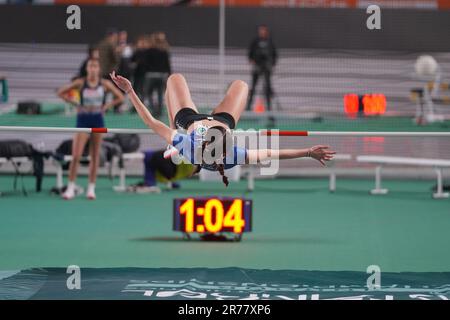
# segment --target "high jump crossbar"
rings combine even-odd
[[[362,137],[379,136],[406,137],[450,137],[450,131],[444,132],[425,132],[403,131],[311,131],[262,129],[260,130],[233,130],[234,135],[244,136],[248,135],[273,136],[292,136],[290,137],[299,136],[308,137],[327,136],[358,136]],[[62,127],[49,127],[27,126],[0,126],[0,132],[37,132],[60,133],[104,133],[127,134],[146,134],[153,133],[153,131],[149,129],[112,128],[84,128]]]

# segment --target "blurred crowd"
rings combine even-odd
[[[86,77],[86,63],[91,58],[99,59],[102,76],[109,79],[109,73],[115,71],[119,74],[130,79],[132,82],[136,92],[156,117],[160,117],[162,109],[165,83],[167,78],[171,73],[170,52],[170,48],[165,32],[156,32],[138,36],[135,42],[130,42],[127,31],[109,30],[104,38],[98,43],[88,48],[88,55],[81,65],[78,73],[76,77]],[[120,106],[116,106],[113,112],[121,112]],[[134,108],[129,109],[134,113]]]
[[[91,58],[99,59],[102,76],[109,79],[109,73],[113,71],[131,80],[135,90],[143,102],[147,105],[154,116],[160,118],[162,111],[165,83],[172,71],[170,59],[170,47],[165,33],[161,31],[138,36],[133,43],[130,42],[127,31],[119,31],[110,29],[101,41],[88,49],[88,55],[82,64],[76,77],[86,77],[86,63]],[[277,62],[277,50],[270,35],[269,28],[265,25],[258,25],[256,37],[252,39],[248,51],[248,59],[251,66],[251,82],[247,110],[251,110],[256,87],[260,78],[264,80],[263,92],[266,99],[267,108],[271,111],[271,103],[274,93],[271,80],[274,68]],[[113,112],[121,112],[121,106],[116,106]],[[134,108],[130,108],[130,112],[134,112]]]

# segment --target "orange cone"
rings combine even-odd
[[[254,108],[254,112],[257,113],[264,113],[265,111],[265,106],[262,98],[257,98]]]

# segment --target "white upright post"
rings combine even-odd
[[[113,187],[114,190],[118,192],[124,192],[127,190],[126,183],[126,173],[125,168],[119,168],[119,185]]]
[[[63,170],[61,164],[59,162],[55,162],[56,164],[56,185],[58,189],[61,189],[63,186]]]
[[[249,171],[247,177],[248,182],[247,185],[248,185],[247,190],[250,191],[254,191],[255,186],[254,181],[254,173],[253,169],[254,169],[253,165],[250,165],[249,167]]]
[[[383,194],[387,194],[388,192],[388,190],[381,187],[381,173],[382,165],[380,164],[376,166],[375,173],[375,189],[373,189],[371,190],[371,194],[378,195]]]
[[[437,175],[437,188],[436,193],[433,194],[433,198],[437,199],[442,198],[447,198],[449,197],[449,193],[444,193],[443,190],[442,168],[435,167],[435,171]]]
[[[335,192],[336,188],[336,174],[334,170],[335,169],[331,169],[329,177],[329,191],[331,192]]]
[[[335,161],[337,160],[333,159],[335,160],[330,161],[329,166],[329,191],[331,192],[335,192],[336,188],[336,178],[335,165]]]

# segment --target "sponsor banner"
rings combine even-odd
[[[428,9],[450,9],[450,0],[399,0],[395,1],[391,0],[225,0],[226,6],[251,6],[274,7],[321,8],[365,8],[369,5],[374,4],[387,8],[405,8]],[[51,4],[68,5],[72,4],[85,5],[115,5],[138,6],[170,6],[180,2],[185,2],[186,5],[195,6],[218,6],[221,0],[193,0],[189,1],[173,0],[32,0],[31,4]],[[29,3],[29,1],[23,0],[0,0],[0,4],[7,4],[5,3],[16,4]]]
[[[358,0],[358,7],[362,8],[366,8],[370,5],[378,5],[382,8],[401,8],[422,9],[438,9],[439,5],[438,0],[405,0],[401,1],[383,0]]]
[[[331,271],[267,270],[261,270],[238,268],[157,268],[153,269],[133,268],[108,268],[102,269],[82,268],[75,272],[77,268],[57,268],[34,269],[11,272],[0,278],[0,300],[5,299],[115,299],[188,300],[315,300],[448,300],[450,296],[450,272],[430,273],[405,272],[399,273],[380,272],[379,286],[370,287],[370,274],[363,272]]]
[[[310,7],[331,8],[351,8],[356,6],[357,0],[284,0],[286,1],[278,0],[262,0],[262,6],[278,6],[301,7]]]
[[[251,6],[274,7],[318,8],[365,8],[371,4],[375,4],[385,8],[394,8],[403,9],[407,8],[414,9],[450,9],[450,0],[399,0],[395,1],[391,0],[225,0],[226,6]],[[190,6],[218,6],[221,0],[193,0],[189,1],[175,0],[32,0],[31,3],[36,5],[45,4],[49,4],[68,5],[72,4],[85,5],[113,5],[136,6],[170,6],[179,3],[183,3]],[[22,0],[0,0],[0,4],[17,4],[30,3],[30,1]]]
[[[54,3],[60,5],[70,5],[74,4],[79,5],[103,5],[107,4],[107,0],[54,0]]]

